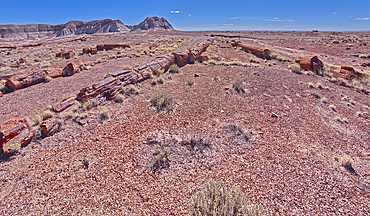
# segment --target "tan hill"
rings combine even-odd
[[[132,32],[142,31],[159,29],[164,30],[174,30],[174,29],[170,23],[164,18],[154,17],[147,17],[145,20],[138,25],[134,26],[133,27],[131,31]]]

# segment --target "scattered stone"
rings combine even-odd
[[[2,153],[5,154],[14,153],[20,150],[20,148],[24,146],[30,142],[34,137],[35,136],[33,132],[32,133],[25,119],[13,119],[6,122],[0,126],[0,145]]]
[[[279,116],[275,113],[273,112],[269,115],[274,118],[279,118]]]
[[[303,56],[305,57],[301,57],[300,61],[299,59],[298,61],[300,65],[300,68],[304,70],[309,70],[314,72],[318,74],[319,73],[323,71],[323,66],[324,68],[323,62],[320,60],[319,60],[317,56]]]
[[[70,76],[74,74],[79,72],[80,71],[79,66],[77,63],[70,63],[63,69],[62,76]]]
[[[40,126],[40,130],[43,137],[51,136],[60,131],[62,124],[61,120],[53,118],[42,122]]]

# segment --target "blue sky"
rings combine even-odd
[[[184,1],[164,0],[166,1],[143,0],[118,1],[112,0],[84,0],[80,1],[62,0],[57,1],[49,0],[26,0],[0,0],[1,11],[0,16],[0,24],[27,24],[31,23],[60,24],[73,20],[79,20],[88,21],[108,18],[113,19],[119,19],[127,25],[134,25],[139,23],[149,16],[165,17],[177,30],[293,30],[300,31],[316,29],[323,31],[343,31],[370,30],[370,0],[348,1],[341,0],[335,1],[321,1],[313,0],[309,1],[291,0],[280,1],[264,0],[245,1],[237,0],[221,1],[217,0],[211,1],[196,1],[190,0]]]

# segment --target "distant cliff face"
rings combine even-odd
[[[158,29],[165,30],[174,30],[174,29],[170,23],[164,18],[152,17],[147,17],[145,20],[138,25],[134,26],[133,27],[131,31],[132,32],[142,31]]]
[[[133,32],[157,29],[170,30],[174,30],[171,24],[167,20],[163,18],[153,17],[147,17],[143,22],[138,25],[134,26],[127,26],[119,20],[113,20],[109,19],[101,20],[96,20],[88,22],[80,21],[71,21],[65,24],[56,25],[38,24],[16,25],[0,25],[0,38],[7,39],[18,39],[35,38],[47,36],[61,36],[74,35],[85,34],[106,33],[119,32],[126,33],[131,31]]]

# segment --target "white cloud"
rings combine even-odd
[[[280,19],[280,17],[274,17],[275,21],[276,20]]]
[[[354,20],[370,20],[370,18],[357,18]]]
[[[241,17],[232,17],[231,18],[227,18],[227,19],[236,20],[234,19],[239,19]]]
[[[335,15],[336,13],[337,12],[332,13]]]
[[[188,14],[188,16],[193,16],[190,14]]]
[[[177,10],[175,11],[171,11],[171,13],[177,14],[181,12]]]
[[[222,24],[225,26],[233,26],[233,24]]]

